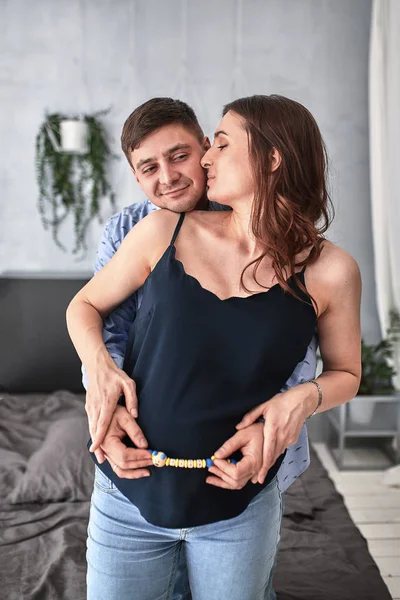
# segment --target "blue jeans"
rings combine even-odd
[[[189,590],[182,589],[185,585],[184,572],[180,571],[181,589],[174,592],[178,564],[185,559],[191,593],[193,600],[276,600],[272,585],[272,574],[279,542],[282,516],[282,497],[278,487],[276,477],[253,499],[245,511],[235,518],[188,529],[168,529],[155,526],[144,520],[138,510],[97,467],[90,511],[87,546],[87,600],[174,600],[190,598]]]

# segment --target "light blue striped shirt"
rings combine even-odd
[[[94,271],[99,271],[112,257],[119,247],[126,234],[143,218],[158,208],[147,200],[143,202],[130,205],[109,219],[103,230],[96,256]],[[103,338],[109,353],[117,365],[122,369],[129,331],[142,301],[142,290],[139,289],[111,313],[104,321]],[[285,491],[294,480],[306,470],[310,463],[309,446],[306,425],[304,424],[297,442],[288,448],[285,458],[278,472],[278,484],[281,491]],[[298,364],[293,373],[282,389],[283,391],[315,377],[317,362],[316,356],[317,346],[317,339],[315,335],[310,343],[303,361]],[[83,367],[83,385],[87,388],[87,377]],[[216,205],[211,205],[211,208],[218,210],[226,208]]]

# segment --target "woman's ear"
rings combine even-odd
[[[272,172],[275,172],[279,167],[282,161],[282,158],[280,154],[276,148],[272,148],[271,153],[271,168]]]

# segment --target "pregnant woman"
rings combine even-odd
[[[118,478],[107,461],[97,466],[88,532],[88,600],[153,600],[170,598],[180,551],[185,551],[193,600],[273,600],[272,576],[282,517],[282,497],[275,478],[287,447],[296,441],[304,420],[318,407],[323,411],[352,399],[360,381],[360,273],[353,258],[322,236],[328,226],[325,147],[313,116],[300,103],[278,96],[255,96],[234,101],[225,107],[213,144],[201,161],[208,174],[208,199],[233,207],[231,212],[194,212],[178,215],[161,209],[145,218],[128,234],[114,257],[73,299],[67,311],[68,329],[89,377],[98,352],[103,350],[102,319],[138,288],[144,284],[143,300],[135,324],[134,344],[126,361],[126,370],[135,382],[139,403],[138,422],[149,443],[150,476],[134,479]],[[224,441],[231,437],[247,412],[246,424],[261,417],[270,468],[261,482],[249,482],[238,490],[228,485],[241,456],[219,461],[214,454]],[[279,392],[302,358],[317,328],[324,369],[318,380]],[[226,484],[212,485],[217,476]]]

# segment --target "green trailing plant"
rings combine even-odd
[[[389,314],[389,324],[386,337],[376,344],[366,344],[362,339],[362,376],[358,395],[381,395],[390,394],[397,391],[393,384],[393,378],[397,373],[396,369],[392,367],[395,350],[395,346],[400,338],[400,314],[396,309],[392,309]]]
[[[47,114],[36,137],[36,171],[39,190],[38,207],[43,225],[45,229],[51,228],[53,238],[58,247],[67,251],[59,239],[59,228],[70,213],[74,220],[75,244],[73,254],[87,251],[86,234],[88,226],[95,217],[102,223],[100,207],[102,200],[107,197],[115,211],[115,198],[107,178],[107,167],[110,160],[115,157],[111,152],[104,126],[98,118],[108,113],[109,109],[90,115],[84,115],[83,120],[88,124],[88,152],[84,154],[69,153],[55,150],[51,137],[55,138],[57,144],[61,146],[60,131],[60,122],[71,118],[59,113]]]

